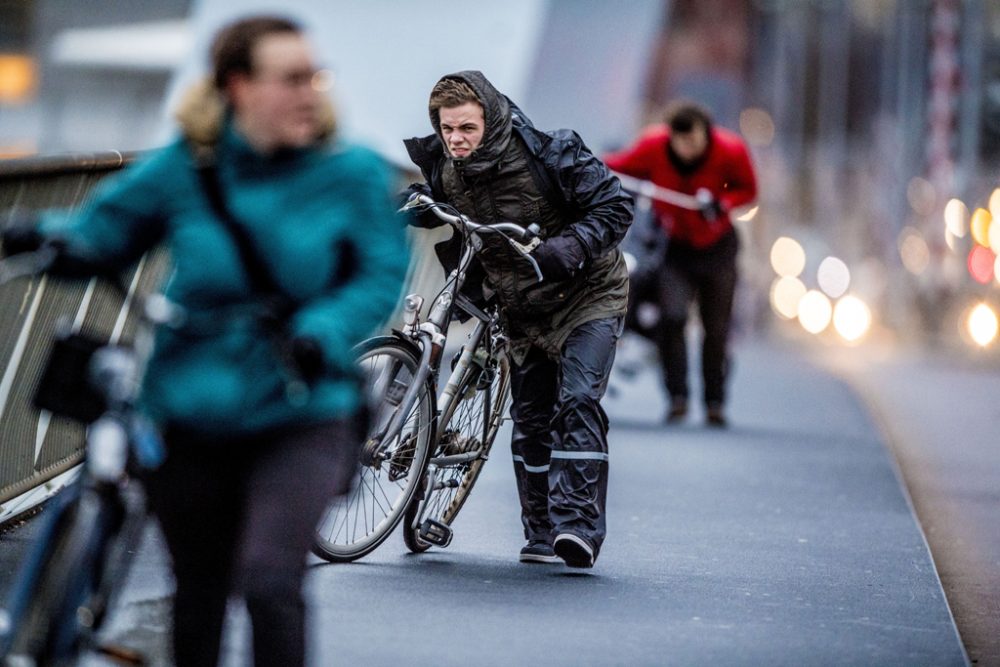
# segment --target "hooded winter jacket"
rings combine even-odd
[[[349,416],[361,402],[353,375],[353,346],[370,333],[395,307],[408,261],[404,233],[394,215],[389,171],[382,160],[367,149],[335,142],[262,156],[239,134],[208,86],[188,100],[178,116],[184,136],[120,173],[103,181],[87,205],[72,217],[47,215],[42,229],[67,241],[70,253],[102,268],[124,268],[160,242],[168,249],[173,271],[163,293],[187,313],[183,327],[160,330],[146,372],[140,401],[153,420],[204,434],[243,435],[293,423],[307,423]],[[329,371],[304,398],[287,395],[288,368],[271,339],[260,329],[260,302],[231,236],[209,204],[194,167],[191,143],[213,146],[219,179],[228,208],[249,232],[276,283],[296,305],[286,324],[289,336],[310,337],[319,343]]]
[[[448,202],[479,223],[510,221],[526,226],[537,222],[543,238],[569,234],[579,240],[587,257],[583,270],[567,281],[538,280],[530,264],[497,235],[483,235],[484,249],[478,255],[489,288],[498,296],[507,320],[509,333],[515,340],[515,359],[526,342],[535,344],[556,356],[570,333],[581,324],[591,320],[624,315],[628,291],[627,271],[618,246],[632,221],[633,203],[618,181],[573,131],[542,132],[536,129],[522,112],[478,71],[465,71],[443,77],[463,81],[475,91],[484,109],[485,130],[481,144],[468,158],[451,159],[444,147],[436,111],[430,116],[436,134],[404,142],[411,158],[420,169],[435,200]],[[456,264],[458,238],[453,238],[451,252],[441,254]],[[424,216],[425,226],[436,226],[437,220]]]

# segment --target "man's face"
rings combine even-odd
[[[704,153],[708,144],[707,130],[703,124],[696,123],[689,132],[672,132],[670,139],[671,146],[678,157],[687,162],[693,162],[699,159]]]
[[[483,106],[475,102],[467,102],[457,107],[443,107],[439,109],[440,131],[446,147],[450,155],[454,158],[466,158],[482,143],[485,127]]]
[[[231,80],[229,90],[238,123],[252,145],[259,149],[268,150],[285,147],[303,147],[314,141],[320,130],[319,126],[321,94],[314,86],[314,80],[317,72],[308,43],[302,36],[294,33],[278,33],[262,37],[253,49],[253,71],[248,75],[235,75]]]

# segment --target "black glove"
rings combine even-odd
[[[435,216],[432,212],[425,210],[411,210],[406,212],[407,220],[407,224],[414,227],[429,229],[438,227],[446,223]],[[397,208],[401,208],[409,202],[410,198],[416,195],[421,195],[432,196],[430,186],[425,183],[417,183],[411,185],[399,194],[397,198]]]
[[[700,188],[696,194],[696,198],[699,204],[699,212],[706,221],[713,222],[719,219],[723,212],[722,206],[718,199],[706,188]]]
[[[584,266],[587,260],[587,254],[581,241],[573,234],[567,233],[546,239],[532,253],[541,271],[544,280],[555,282],[566,280],[575,276]]]
[[[37,230],[37,221],[34,215],[18,215],[10,218],[8,223],[4,225],[0,231],[0,251],[3,257],[37,251],[43,244],[46,238]]]
[[[302,380],[308,385],[312,386],[325,374],[326,370],[325,356],[319,343],[314,337],[293,337],[290,342],[290,356]]]

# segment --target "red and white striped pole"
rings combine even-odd
[[[957,109],[960,89],[959,30],[961,17],[959,0],[934,0],[932,6],[930,46],[930,94],[928,108],[927,175],[937,195],[938,209],[943,211],[943,203],[953,195],[955,166],[953,144],[956,128]]]

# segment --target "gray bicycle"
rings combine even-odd
[[[445,547],[452,541],[453,523],[483,468],[504,418],[510,393],[510,376],[507,354],[507,340],[496,305],[478,306],[461,292],[468,270],[485,234],[498,234],[532,265],[540,282],[543,277],[531,253],[540,241],[534,224],[526,229],[512,223],[478,224],[451,207],[423,195],[414,195],[402,211],[429,211],[455,228],[462,240],[461,260],[429,307],[427,319],[420,321],[424,298],[413,293],[404,300],[403,327],[390,335],[371,338],[358,346],[357,362],[363,373],[372,418],[359,460],[357,481],[353,491],[330,507],[318,528],[313,552],[331,562],[348,562],[367,555],[384,542],[401,521],[404,525],[404,541],[410,552],[423,552],[433,546]],[[450,372],[438,394],[443,359],[449,338],[452,323],[463,313],[474,324],[452,358]]]

